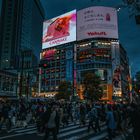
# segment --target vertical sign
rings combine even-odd
[[[71,82],[72,82],[73,78],[73,60],[72,62],[73,54],[73,50],[67,50],[66,53],[66,79]]]
[[[73,78],[74,82],[73,80],[74,86],[74,95],[75,97],[77,95],[76,90],[77,84],[76,81],[77,83],[76,75],[77,69],[76,71],[76,66],[77,54],[76,56],[77,50],[77,45],[75,43],[74,48],[74,80]]]
[[[112,84],[112,71],[109,69],[107,69],[107,82],[108,84]]]
[[[112,42],[112,73],[113,77],[112,78],[113,92],[113,96],[121,96],[122,91],[121,90],[121,75],[120,60],[120,51],[119,42]]]

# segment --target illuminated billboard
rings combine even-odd
[[[52,50],[47,50],[43,51],[41,55],[41,59],[43,59],[50,60],[55,59],[56,49],[50,49]]]
[[[43,24],[43,34],[42,45],[42,49],[44,49],[59,45],[74,41],[76,40],[76,10],[74,10],[72,11],[62,15],[46,21]]]
[[[112,78],[113,92],[113,96],[121,96],[122,92],[122,84],[121,80],[122,82],[121,76],[121,72],[120,57],[120,49],[119,42],[111,42],[112,44],[112,48],[111,46],[112,52],[112,73],[113,77]]]
[[[79,40],[91,38],[109,38],[118,39],[118,31],[117,16],[117,12],[115,8],[106,7],[98,6],[94,6],[96,7],[91,7],[83,9],[77,12],[77,40]]]
[[[107,70],[101,69],[96,69],[95,72],[96,75],[99,76],[102,81],[106,81],[107,79]]]

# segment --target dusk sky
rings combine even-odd
[[[140,25],[136,25],[134,16],[130,18],[129,16],[130,14],[130,10],[127,8],[122,8],[118,13],[118,18],[119,34],[119,38],[120,42],[127,52],[129,59],[131,67],[132,73],[133,75],[138,71],[140,70],[140,43],[139,45],[140,37]],[[74,9],[81,10],[79,9],[85,8],[91,6],[104,6],[115,7],[117,8],[124,4],[123,3],[121,0],[80,0],[41,0],[42,3],[45,10],[46,15],[46,19],[49,19],[57,16],[70,11]]]
[[[130,18],[129,19],[130,12],[128,8],[122,8],[118,13],[118,18],[119,34],[119,38],[120,42],[127,52],[129,59],[133,75],[138,71],[140,70],[140,43],[139,45],[140,37],[140,25],[136,25],[134,16]],[[43,6],[46,14],[46,19],[49,19],[57,16],[70,11],[74,9],[81,10],[79,9],[85,8],[91,6],[101,6],[118,7],[123,4],[121,0],[41,0]],[[0,1],[0,8],[1,6],[1,0]]]

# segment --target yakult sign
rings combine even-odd
[[[105,7],[99,6],[95,6],[97,7],[91,7],[84,9],[81,10],[77,12],[77,40],[79,40],[91,38],[109,38],[118,39],[118,33],[117,16],[117,12],[115,8]]]
[[[74,41],[76,40],[76,10],[74,10],[72,11],[67,13],[52,19],[45,21],[43,25],[43,34],[42,45],[43,43],[42,49],[44,49],[59,45]]]

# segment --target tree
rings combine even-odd
[[[101,99],[101,98],[103,95],[103,90],[101,86],[101,82],[100,77],[92,73],[87,73],[84,77],[84,82],[83,80],[84,84],[83,82],[85,90],[84,91],[84,96],[88,99],[93,100],[97,100]]]
[[[64,99],[69,100],[70,96],[71,94],[72,96],[72,84],[71,83],[66,81],[62,81],[59,86],[58,90],[58,94],[55,95],[55,98],[58,99]]]

